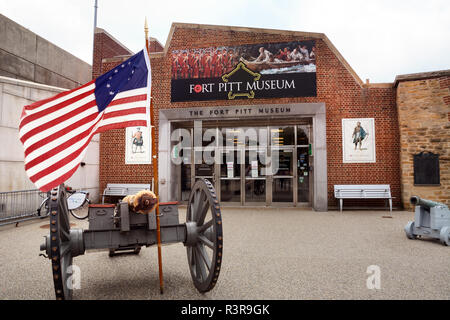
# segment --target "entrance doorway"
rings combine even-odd
[[[294,148],[291,147],[287,148],[272,148],[271,152],[272,156],[277,152],[279,161],[278,166],[278,170],[274,173],[273,177],[272,190],[272,203],[285,203],[292,204],[294,201],[294,188],[293,184],[294,178]]]
[[[245,157],[244,166],[245,170],[244,179],[244,192],[245,190],[244,204],[252,206],[259,205],[266,205],[267,201],[267,178],[265,174],[267,154],[267,150],[250,150],[245,150]]]
[[[223,121],[219,123],[202,122],[202,126],[213,132],[217,132],[215,137],[195,147],[193,140],[190,148],[186,148],[184,152],[191,153],[192,163],[182,163],[179,167],[179,184],[178,200],[185,203],[188,198],[190,189],[197,179],[206,178],[214,184],[220,201],[222,205],[244,206],[311,206],[312,198],[312,165],[313,158],[312,149],[312,120],[308,118],[302,118],[292,122],[286,122],[275,125],[274,121],[256,122],[251,126],[247,123],[246,127],[239,127],[235,121]],[[178,122],[174,127],[188,128],[189,132],[193,132],[193,122]],[[214,160],[213,162],[205,160],[204,154],[206,145]],[[245,132],[244,138],[231,137],[224,132],[233,133]],[[224,138],[218,140],[219,135]]]
[[[240,205],[242,201],[241,182],[241,160],[242,156],[241,154],[242,150],[228,150],[219,150],[220,158],[220,163],[218,164],[220,172],[220,179],[218,182],[219,186],[216,185],[216,190],[220,190],[219,201],[224,202],[231,204]]]

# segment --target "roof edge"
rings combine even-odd
[[[94,34],[100,33],[104,33],[105,34],[113,40],[132,55],[134,55],[134,52],[129,49],[118,40],[105,30],[102,28],[96,27],[94,31]]]
[[[155,42],[159,44],[163,49],[164,51],[165,47],[165,46],[162,45],[160,41],[156,38],[152,37],[150,37],[149,40],[149,42]],[[157,52],[161,52],[163,51],[159,51]]]
[[[386,88],[394,88],[394,83],[367,83],[363,85],[366,88],[377,88],[381,89]]]
[[[442,70],[427,72],[416,73],[400,75],[397,75],[394,81],[394,86],[397,87],[399,83],[399,82],[406,81],[412,81],[417,80],[428,79],[445,76],[450,76],[450,69],[446,69],[448,70]]]
[[[331,51],[335,54],[338,59],[344,66],[354,78],[357,83],[358,83],[360,87],[363,87],[364,83],[355,71],[337,49],[328,37],[324,34],[322,40],[327,44]]]
[[[0,77],[0,83],[5,83],[14,85],[25,86],[31,88],[42,90],[45,90],[58,93],[60,92],[67,91],[71,90],[72,89],[63,88],[44,84],[36,82],[18,79],[9,77],[1,76]]]

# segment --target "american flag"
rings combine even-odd
[[[29,178],[41,191],[46,192],[62,183],[72,176],[77,169],[86,152],[89,143],[93,135],[107,130],[135,126],[150,126],[150,109],[151,73],[148,52],[144,49],[116,67],[92,81],[76,89],[64,92],[50,98],[36,102],[23,108],[19,126],[19,137],[24,147],[25,157],[25,170]]]

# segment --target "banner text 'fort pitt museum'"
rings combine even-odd
[[[223,47],[212,47],[196,49],[176,50],[172,51],[172,61],[171,102],[188,101],[242,99],[265,98],[298,97],[316,96],[316,54],[315,41],[294,41],[281,43],[272,43]]]

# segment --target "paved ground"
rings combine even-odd
[[[291,208],[287,209],[223,209],[224,243],[223,264],[218,283],[212,291],[203,295],[197,292],[191,281],[185,249],[181,243],[163,247],[163,253],[165,293],[160,296],[156,246],[143,249],[139,256],[129,255],[110,258],[106,252],[90,252],[73,260],[81,269],[81,289],[74,292],[74,299],[450,299],[450,248],[429,240],[407,240],[403,228],[408,220],[413,220],[413,212],[394,212],[393,219],[384,219],[385,211],[352,211],[319,213]],[[39,257],[39,246],[48,229],[41,228],[47,223],[42,222],[22,224],[17,228],[13,226],[0,228],[0,299],[54,299],[53,287],[49,260]],[[367,269],[371,265],[379,265],[381,272],[381,290],[369,290],[366,285]],[[78,227],[87,228],[83,222],[74,221]]]

